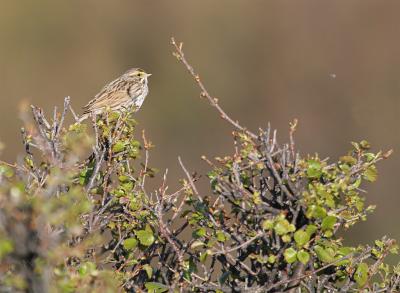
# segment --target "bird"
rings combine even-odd
[[[149,91],[148,82],[148,78],[153,74],[146,73],[143,69],[137,68],[131,68],[119,77],[104,86],[101,90],[87,105],[83,107],[83,114],[78,121],[84,120],[91,116],[101,115],[108,111],[115,111],[122,112],[132,110],[135,112],[140,109]]]

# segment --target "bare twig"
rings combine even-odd
[[[290,148],[293,162],[294,161],[296,160],[295,150],[295,147],[294,134],[297,128],[298,122],[298,120],[296,119],[294,119],[293,122],[290,123],[290,129],[289,133],[290,141]]]
[[[234,121],[218,104],[218,99],[211,96],[205,86],[202,82],[199,75],[195,71],[194,69],[189,63],[186,59],[183,50],[183,43],[176,43],[175,39],[171,37],[171,43],[175,49],[174,55],[186,68],[195,80],[201,91],[201,96],[207,98],[211,105],[216,108],[222,118],[228,122],[240,131],[244,132],[252,138],[257,140],[257,135],[251,132],[244,127],[240,125],[238,121]]]
[[[259,232],[253,237],[237,246],[229,248],[230,249],[226,249],[215,251],[213,251],[213,254],[223,254],[228,253],[244,248],[248,246],[253,242],[259,238],[263,235],[263,232]]]
[[[145,181],[147,174],[148,163],[149,157],[149,151],[151,144],[147,139],[145,135],[145,131],[143,128],[142,133],[142,138],[144,143],[145,155],[145,161],[144,170],[142,170],[141,178],[142,176],[141,188],[144,189]]]
[[[100,154],[101,155],[97,158],[95,159],[97,160],[96,163],[94,170],[91,176],[88,184],[86,187],[86,191],[89,195],[89,193],[93,186],[96,178],[101,167],[107,149],[105,147]]]
[[[73,109],[70,103],[69,105],[69,109],[71,112],[75,120],[75,122],[79,122],[80,120],[78,116],[74,110]],[[67,98],[69,98],[68,96]]]
[[[193,179],[192,177],[184,165],[180,157],[178,157],[178,159],[179,163],[185,174],[188,180],[191,187],[192,187],[193,191],[199,198],[201,201],[201,198],[197,189],[193,181]]]
[[[70,105],[70,97],[65,97],[64,102],[63,111],[61,115],[60,121],[59,121],[57,129],[55,134],[55,138],[59,138],[58,137],[60,133],[60,129],[61,130],[64,123],[65,117],[68,109]]]

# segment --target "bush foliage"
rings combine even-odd
[[[269,127],[256,134],[247,130],[227,115],[210,95],[183,55],[182,45],[174,43],[176,57],[185,65],[200,87],[201,93],[236,129],[233,133],[234,153],[212,160],[203,158],[210,166],[209,174],[210,192],[201,193],[196,186],[197,177],[191,174],[180,160],[185,176],[181,181],[181,188],[172,192],[167,189],[167,173],[161,174],[149,166],[149,154],[153,146],[143,132],[141,136],[135,133],[136,123],[131,113],[108,113],[84,124],[76,122],[66,126],[66,114],[73,113],[67,97],[61,112],[54,111],[52,119],[47,119],[41,109],[32,106],[33,120],[26,119],[22,134],[26,153],[23,160],[15,164],[0,163],[0,292],[248,292],[394,292],[400,290],[400,266],[390,266],[384,262],[386,257],[398,249],[394,240],[384,237],[369,245],[345,246],[339,233],[367,217],[374,207],[365,205],[365,194],[359,186],[377,179],[376,163],[389,156],[390,152],[371,152],[368,142],[353,143],[350,151],[333,163],[315,156],[302,156],[297,153],[293,137],[297,122],[290,125],[290,143],[278,144],[276,132]],[[159,176],[162,182],[160,187],[151,191],[146,188],[146,183],[152,176]]]

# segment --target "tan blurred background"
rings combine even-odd
[[[71,96],[74,109],[79,110],[106,83],[131,67],[139,66],[154,74],[150,81],[150,94],[136,118],[157,147],[151,154],[151,163],[162,170],[169,167],[171,185],[176,185],[176,177],[184,177],[177,164],[177,156],[181,155],[188,168],[205,174],[207,167],[199,157],[204,154],[211,157],[232,152],[230,129],[206,103],[198,98],[198,90],[181,65],[172,57],[169,39],[172,35],[185,43],[186,55],[201,74],[211,93],[220,98],[220,102],[227,112],[254,130],[271,122],[280,132],[281,142],[287,139],[288,122],[297,117],[300,122],[296,144],[303,154],[316,152],[335,159],[350,148],[349,142],[367,138],[377,150],[392,148],[396,151],[391,158],[379,165],[380,177],[378,183],[368,186],[369,202],[379,205],[376,213],[369,217],[369,221],[352,229],[353,241],[369,242],[387,233],[400,240],[399,219],[400,194],[398,190],[400,159],[398,152],[400,144],[399,126],[400,108],[400,1],[232,1],[136,1],[76,0],[8,1],[0,0],[0,140],[7,144],[1,159],[12,161],[24,150],[20,146],[18,104],[25,99],[49,111],[55,105],[62,106],[63,96]],[[203,178],[203,192],[209,191]]]

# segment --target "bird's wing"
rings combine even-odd
[[[119,84],[115,86],[112,84],[117,81],[113,81],[113,82],[103,88],[87,105],[83,107],[84,115],[103,108],[109,107],[112,109],[125,102],[129,101],[128,89],[126,84]],[[110,89],[114,89],[111,92]]]
[[[111,93],[105,93],[101,95],[97,95],[92,101],[83,108],[84,110],[84,114],[95,112],[98,110],[103,109],[109,107],[110,109],[114,109],[119,108],[119,106],[129,102],[130,99],[126,89],[120,89],[122,90],[115,91]]]

